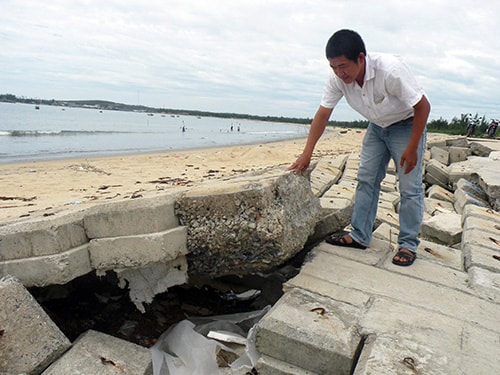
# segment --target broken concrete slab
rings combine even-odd
[[[199,185],[182,193],[176,203],[176,212],[182,224],[188,227],[189,271],[195,274],[199,273],[208,276],[239,275],[267,270],[280,264],[300,251],[313,231],[319,216],[321,207],[318,198],[313,195],[308,178],[284,171],[280,168],[257,174],[243,175],[234,179]]]
[[[51,365],[42,375],[65,375],[69,374],[76,375],[98,374],[103,375],[122,374],[151,375],[153,374],[151,353],[148,349],[140,346],[97,331],[89,330],[78,337],[69,351],[63,356]]]
[[[13,277],[8,276],[0,278],[0,374],[22,374],[37,375],[58,358],[71,346],[70,342],[21,283]]]

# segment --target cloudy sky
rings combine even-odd
[[[325,44],[332,33],[341,28],[355,29],[363,36],[368,51],[386,52],[404,55],[432,103],[431,119],[443,118],[448,120],[467,112],[500,118],[500,41],[498,29],[500,1],[430,0],[127,0],[0,0],[0,93],[43,99],[96,99],[158,107],[292,117],[312,117],[318,106],[325,80],[330,71],[324,53]],[[358,120],[360,116],[343,103],[334,111],[333,120]]]

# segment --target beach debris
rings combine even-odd
[[[159,177],[158,179],[150,181],[148,181],[148,183],[157,184],[166,184],[178,186],[184,186],[194,182],[186,178],[181,178],[163,177]]]
[[[26,202],[29,202],[37,199],[37,197],[35,196],[27,198],[23,197],[13,196],[0,196],[0,200],[6,201],[9,200],[18,200]]]
[[[105,171],[89,164],[85,164],[81,163],[83,164],[78,164],[70,165],[69,168],[78,172],[92,172],[100,174],[111,175],[111,173]]]
[[[116,185],[103,185],[98,188],[98,190],[106,190],[110,188],[111,187],[121,187],[124,185],[118,184]]]
[[[135,192],[134,191],[130,197],[132,199],[140,198],[144,196],[143,195],[139,193],[143,191],[142,189],[140,190],[139,190]]]

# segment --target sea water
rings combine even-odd
[[[276,141],[307,136],[307,127],[294,124],[223,118],[186,116],[154,113],[101,110],[93,108],[64,107],[43,105],[39,106],[17,103],[0,103],[0,163],[115,155],[215,147]]]

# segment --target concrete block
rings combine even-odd
[[[495,241],[494,238],[486,236],[480,232],[464,232],[464,238],[467,233],[466,241],[462,243],[462,249],[464,257],[465,269],[468,270],[473,267],[482,268],[494,272],[500,273],[500,241]]]
[[[91,208],[85,216],[84,223],[87,236],[91,239],[126,236],[166,231],[179,225],[179,222],[174,212],[174,207],[176,196],[171,194],[147,198],[141,198],[98,205]]]
[[[455,209],[453,204],[450,202],[440,200],[426,197],[425,199],[424,197],[424,211],[431,216],[435,216],[436,214],[443,213],[455,213]]]
[[[357,181],[355,180],[350,179],[342,177],[339,181],[337,185],[347,187],[352,189],[356,189],[357,183]]]
[[[469,143],[467,138],[466,137],[462,137],[460,138],[455,138],[447,139],[446,142],[446,146],[449,148],[454,147],[469,148]]]
[[[450,179],[449,180],[449,176],[448,167],[444,164],[432,158],[426,165],[425,170],[425,181],[430,184],[436,184],[444,188],[448,188]]]
[[[394,211],[398,205],[400,201],[400,196],[399,192],[394,191],[390,192],[385,191],[381,191],[379,195],[379,204],[389,203],[388,207],[392,207]]]
[[[417,374],[437,375],[448,374],[493,374],[496,370],[496,362],[487,359],[485,355],[494,355],[491,348],[496,345],[494,337],[490,333],[480,330],[474,331],[473,327],[466,327],[460,335],[457,331],[452,334],[464,337],[463,348],[458,349],[462,355],[455,356],[457,344],[447,349],[441,345],[436,345],[432,338],[427,342],[417,342],[411,338],[402,338],[400,334],[387,334],[369,335],[364,345],[353,375],[365,375],[382,374],[386,375]],[[481,343],[479,335],[486,332],[488,343]],[[479,359],[476,361],[476,354]]]
[[[428,137],[426,145],[429,151],[434,147],[446,148],[447,147],[447,143],[446,139],[429,139]]]
[[[178,227],[157,233],[108,238],[103,238],[91,240],[89,248],[90,258],[92,267],[97,270],[102,271],[125,268],[140,268],[152,263],[161,262],[167,262],[187,253],[187,227]]]
[[[442,187],[438,185],[432,185],[427,191],[426,193],[427,197],[440,200],[447,202],[454,203],[455,199],[453,192],[450,192],[449,190]]]
[[[323,194],[322,198],[341,198],[346,199],[353,202],[355,193],[355,188],[348,186],[344,186],[336,184],[332,186]]]
[[[478,218],[491,222],[490,227],[498,226],[497,230],[500,228],[500,212],[494,211],[494,210],[472,205],[468,205],[470,206],[465,206],[462,215],[462,222],[465,222],[469,218]]]
[[[487,198],[488,198],[486,194],[479,185],[466,179],[462,178],[457,181],[455,185],[455,198],[458,193],[462,192],[462,194],[472,197],[478,200],[483,201],[488,207]]]
[[[436,160],[445,165],[449,165],[450,157],[448,150],[440,147],[432,147],[430,150],[431,154],[431,158]]]
[[[495,150],[486,142],[476,141],[470,143],[470,147],[472,154],[481,157],[488,157],[491,152]]]
[[[311,183],[311,188],[316,196],[322,196],[326,190],[327,190],[334,184],[338,181],[342,174],[343,169],[348,156],[344,156],[339,158],[331,159],[321,158],[316,165],[314,169],[311,173],[310,179]]]
[[[421,226],[420,234],[422,238],[429,239],[437,243],[449,246],[451,246],[461,241],[462,232],[461,221],[461,215],[454,213],[440,213],[428,219],[424,220]]]
[[[478,182],[480,186],[485,192],[491,201],[495,201],[500,199],[500,175],[498,171],[500,170],[500,160],[496,160],[490,162],[488,166],[480,170],[479,174]]]
[[[262,355],[257,362],[256,369],[259,374],[274,375],[320,375],[320,374],[305,370],[302,368],[297,367],[283,361],[278,360],[274,358]]]
[[[13,275],[26,287],[34,287],[32,286],[42,287],[57,284],[61,285],[81,276],[92,272],[89,255],[88,244],[57,254],[34,257],[0,262],[0,275]]]
[[[0,281],[0,374],[25,374],[34,375],[39,374],[48,366],[59,357],[71,346],[70,342],[52,321],[42,308],[20,282],[12,277],[2,277]]]
[[[345,165],[345,169],[352,169],[356,170],[359,168],[360,160],[360,154],[358,153],[352,152],[354,153],[349,154]]]
[[[349,374],[354,356],[361,339],[357,332],[356,325],[359,310],[350,305],[338,302],[325,297],[297,289],[293,289],[281,298],[256,326],[256,346],[258,351],[276,359],[315,373]]]
[[[369,335],[365,342],[353,375],[362,375],[377,374],[392,375],[409,374],[413,373],[418,374],[438,375],[449,373],[449,367],[445,364],[448,359],[444,353],[435,353],[434,350],[423,343],[418,343],[407,339],[403,339],[397,335],[381,334],[379,335]]]
[[[382,223],[386,223],[398,229],[399,229],[399,216],[394,210],[390,210],[380,207],[377,211],[377,213],[374,225],[376,227],[382,224]]]
[[[123,374],[146,375],[153,375],[151,352],[146,348],[140,346],[93,330],[89,330],[78,337],[69,351],[62,357],[50,366],[42,375],[86,375],[93,374],[106,375]]]
[[[475,172],[474,165],[473,167],[468,159],[467,161],[454,163],[449,166],[448,169],[449,181],[449,185],[454,188],[455,184],[462,178],[464,178],[470,181],[474,181],[473,176]]]
[[[461,162],[467,160],[467,158],[471,153],[469,147],[462,147],[450,146],[448,152],[449,150],[449,160],[450,164]]]
[[[398,187],[397,182],[397,178],[395,175],[387,174],[386,175],[384,179],[381,183],[381,191],[384,192],[396,192]]]
[[[360,321],[361,333],[370,336],[390,338],[390,342],[384,339],[377,348],[370,347],[368,342],[367,353],[362,353],[356,371],[359,366],[361,371],[354,374],[435,374],[494,374],[498,369],[498,362],[491,359],[498,357],[498,328],[494,332],[463,320],[457,316],[443,315],[423,306],[417,307],[404,303],[400,303],[388,298],[374,298],[367,312]],[[412,358],[412,361],[404,361],[408,368],[404,370],[399,365],[406,358]],[[364,359],[368,359],[367,372],[362,372]],[[387,371],[376,371],[382,364],[387,364]],[[385,355],[380,357],[382,349]],[[394,372],[396,368],[403,371]],[[383,345],[388,345],[384,351]]]
[[[486,208],[490,208],[491,207],[487,201],[481,199],[465,190],[461,189],[456,189],[454,195],[455,193],[456,200],[454,204],[454,207],[457,213],[462,214],[463,210],[466,205],[474,205]]]
[[[308,239],[313,233],[321,212],[319,199],[312,194],[309,181],[306,177],[287,172],[280,167],[223,181],[214,181],[199,185],[182,193],[176,203],[176,211],[182,223],[188,227],[188,248],[190,252],[190,271],[192,275],[201,274],[205,277],[216,277],[257,273],[269,270],[289,259],[302,250]]]
[[[470,287],[475,291],[477,295],[490,301],[500,304],[500,272],[492,272],[486,269],[476,267],[472,267],[469,269],[470,283]]]
[[[41,220],[17,223],[3,226],[0,226],[0,261],[26,258],[60,253],[82,245],[88,242],[83,225],[82,213],[72,213],[53,218],[45,218]]]
[[[356,169],[350,168],[346,168],[343,173],[342,176],[343,179],[347,179],[357,181],[357,174],[358,170]]]
[[[490,237],[494,240],[500,241],[500,215],[496,215],[482,216],[466,216],[462,215],[462,224],[464,233],[472,231],[477,232],[485,238]]]

